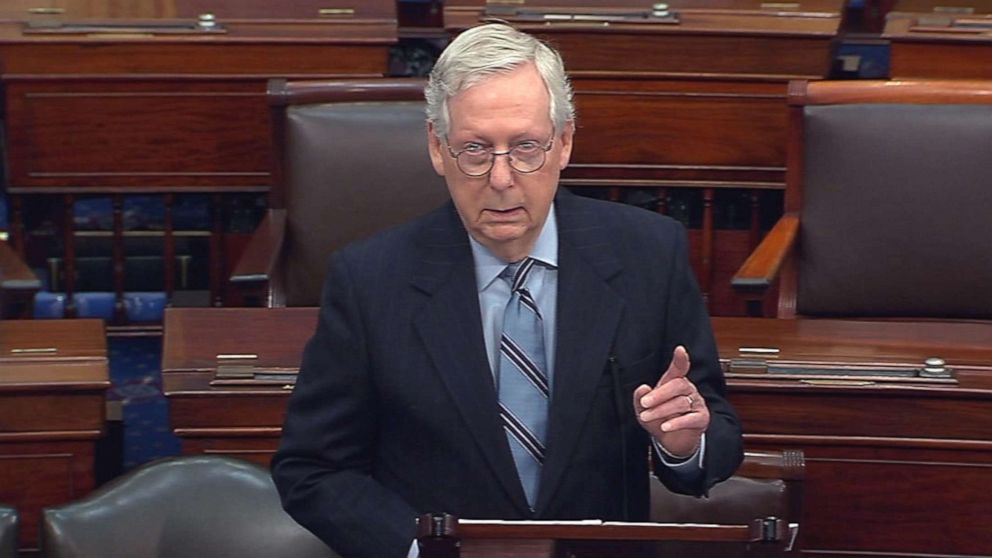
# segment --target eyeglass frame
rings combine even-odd
[[[457,169],[465,175],[474,178],[479,178],[490,174],[495,166],[496,156],[508,156],[508,166],[515,172],[522,174],[532,174],[542,169],[547,163],[547,153],[553,148],[556,135],[556,130],[552,127],[552,133],[546,145],[540,147],[543,152],[543,159],[541,165],[530,171],[522,171],[513,166],[512,160],[509,156],[519,145],[512,147],[505,151],[490,151],[490,161],[488,169],[484,172],[479,174],[471,174],[465,171],[458,162],[458,157],[468,149],[467,147],[457,152],[450,146],[448,135],[444,136],[446,146],[450,156],[455,160]]]

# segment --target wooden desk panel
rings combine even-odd
[[[105,393],[110,386],[103,325],[99,320],[59,320],[55,321],[0,321],[0,500],[19,508],[22,519],[20,542],[26,553],[37,550],[38,524],[41,508],[61,504],[80,498],[93,489],[95,481],[95,444],[104,432],[106,402]],[[23,352],[27,350],[52,349],[41,352]]]
[[[142,185],[166,189],[179,183],[190,186],[266,189],[269,183],[268,126],[264,93],[254,81],[201,81],[178,84],[167,81],[76,81],[69,83],[58,81],[10,81],[7,87],[11,153],[10,170],[12,183],[30,186],[12,190],[29,192],[39,188],[57,190],[70,180],[75,188]],[[69,149],[66,138],[76,138]],[[198,139],[191,135],[210,133]],[[182,134],[191,134],[186,139],[176,137]],[[153,145],[169,146],[154,150]]]
[[[298,366],[304,345],[313,334],[317,321],[317,308],[229,308],[219,309],[197,308],[170,308],[165,311],[163,349],[163,374],[170,375],[174,372],[215,372],[218,354],[235,354],[249,352],[257,354],[259,366]]]
[[[896,0],[892,5],[890,12],[894,16],[901,16],[905,14],[919,14],[924,13],[938,15],[966,16],[980,14],[992,14],[992,3],[987,0]]]
[[[277,11],[269,0],[240,0],[236,2],[218,2],[210,0],[148,0],[140,2],[126,2],[102,0],[4,0],[4,4],[0,9],[0,18],[8,18],[16,21],[58,17],[69,20],[115,20],[179,18],[195,18],[201,14],[209,13],[219,18],[240,18],[263,19],[277,17],[288,20],[299,19],[310,19],[321,17],[320,9],[328,7],[326,0],[293,0],[279,3]],[[359,18],[381,17],[389,12],[389,3],[375,0],[351,3],[352,16]]]
[[[13,26],[0,24],[0,53],[5,61],[4,75],[19,78],[30,76],[67,79],[84,76],[129,76],[136,79],[142,76],[168,76],[181,83],[185,78],[198,76],[253,76],[263,83],[268,76],[279,77],[316,75],[369,76],[382,75],[387,62],[388,46],[395,41],[389,26],[364,27],[364,31],[376,34],[366,38],[356,34],[359,29],[349,29],[345,37],[327,38],[326,34],[337,29],[300,27],[288,29],[284,37],[244,36],[236,39],[208,41],[165,39],[140,41],[130,40],[121,41],[101,40],[97,37],[72,40],[65,38],[34,37],[20,40]]]
[[[101,322],[97,320],[25,320],[23,321],[0,321],[0,363],[9,362],[26,363],[28,358],[61,357],[106,358],[106,345]]]
[[[931,356],[942,356],[957,374],[957,382],[874,382],[858,380],[819,382],[800,378],[728,372],[728,390],[743,422],[748,450],[802,449],[806,455],[805,507],[801,531],[808,557],[868,556],[893,558],[911,553],[945,556],[992,553],[992,539],[987,538],[988,494],[992,494],[992,325],[713,318],[723,364],[729,370],[741,347],[778,347],[781,360],[819,364],[914,366]],[[276,447],[288,392],[279,386],[234,389],[209,386],[215,359],[213,344],[221,342],[224,350],[250,347],[271,366],[298,366],[300,350],[313,329],[316,309],[169,309],[166,324],[166,392],[173,410],[174,427],[186,453],[230,453],[266,464]],[[167,371],[184,367],[198,370],[180,373]]]
[[[520,26],[536,34],[560,50],[570,75],[582,80],[590,72],[639,74],[643,76],[658,75],[682,76],[690,79],[724,77],[774,79],[781,82],[796,77],[822,78],[829,69],[830,40],[836,35],[840,17],[785,19],[773,16],[748,16],[697,14],[685,12],[680,26],[673,28],[663,26],[645,29],[645,25],[602,31],[591,26],[585,29],[573,27]]]

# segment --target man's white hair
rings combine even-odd
[[[573,92],[560,55],[553,49],[534,37],[504,24],[494,23],[471,28],[454,39],[440,56],[430,75],[425,91],[427,120],[432,124],[437,136],[446,138],[449,128],[448,99],[495,74],[508,73],[524,64],[533,63],[546,86],[550,97],[550,118],[556,130],[560,133],[568,121],[574,120]]]

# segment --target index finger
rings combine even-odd
[[[672,360],[668,368],[656,384],[657,388],[668,382],[675,379],[685,377],[690,369],[690,361],[689,356],[684,346],[680,345],[674,349]]]

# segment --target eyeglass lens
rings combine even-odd
[[[506,152],[480,151],[473,152],[463,151],[457,155],[457,164],[463,173],[473,176],[480,176],[488,173],[494,165],[496,156],[508,156],[510,166],[516,171],[522,173],[529,173],[536,172],[544,165],[546,158],[546,149],[541,146],[526,144],[528,145],[519,145]]]

